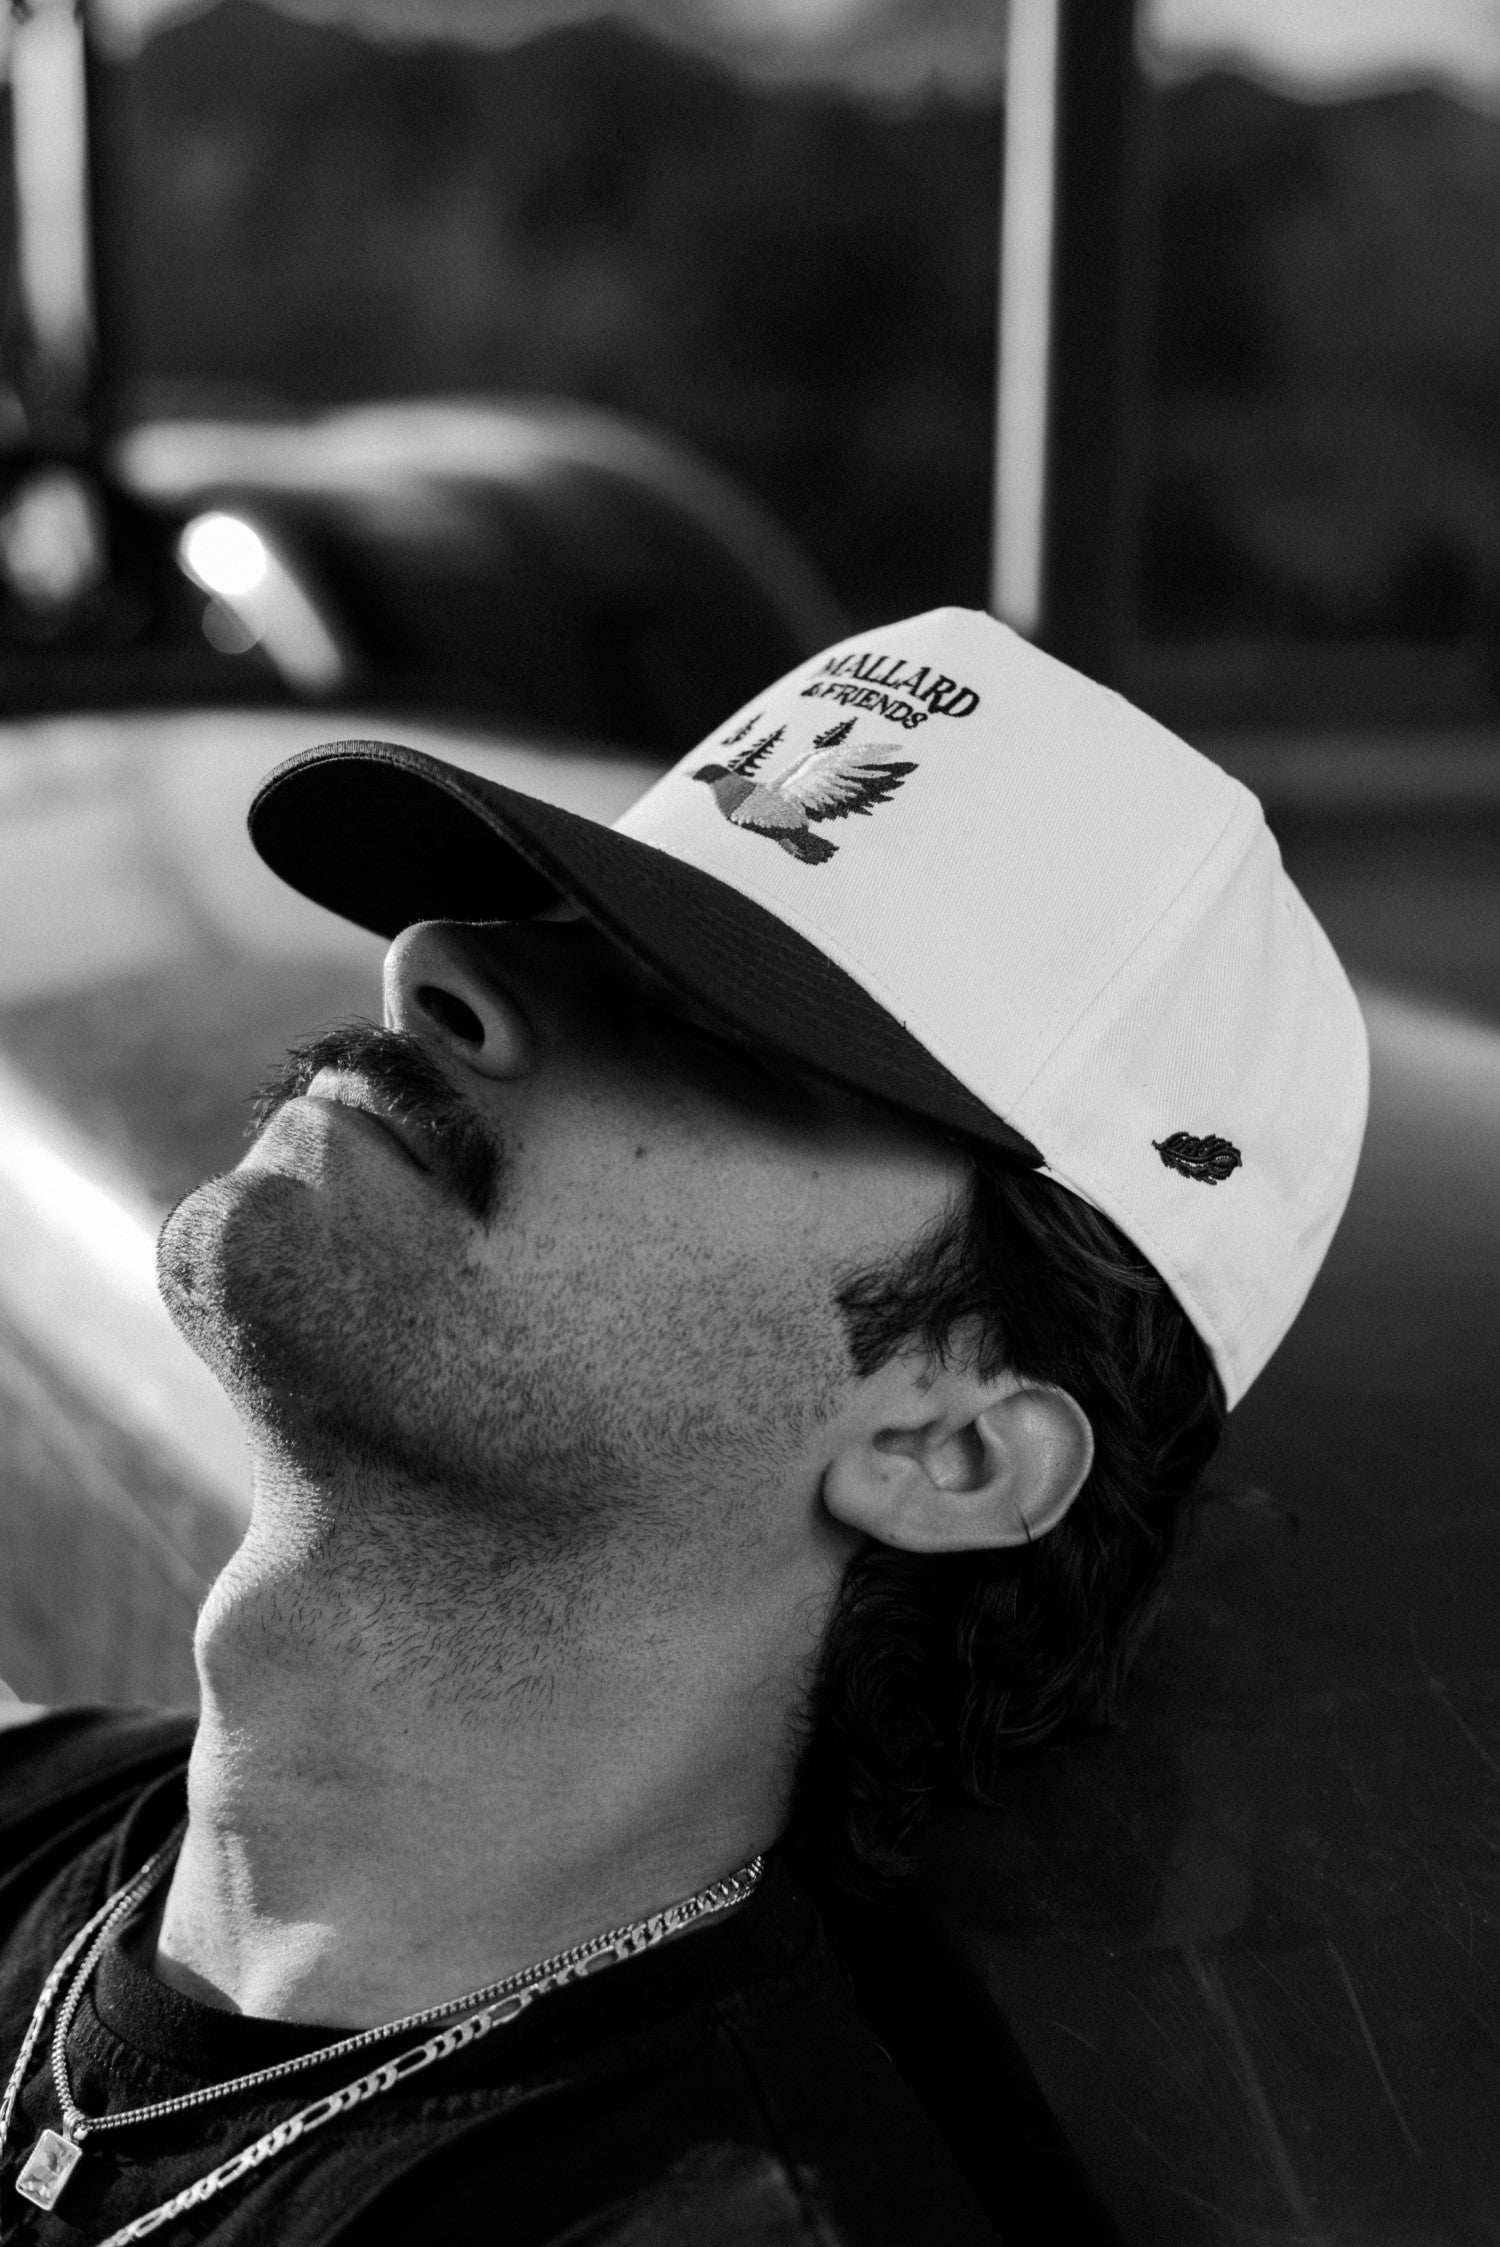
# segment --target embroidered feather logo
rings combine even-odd
[[[868,815],[876,804],[887,802],[916,764],[892,760],[885,746],[857,747],[849,743],[855,720],[844,720],[817,736],[811,750],[793,760],[777,777],[758,778],[760,767],[781,743],[786,728],[779,725],[723,764],[714,762],[698,767],[690,776],[710,787],[721,814],[732,824],[765,836],[805,864],[820,864],[835,854],[838,845],[813,830],[813,824],[857,814]],[[746,738],[758,721],[753,717],[722,745],[727,748]]]
[[[1240,1151],[1225,1139],[1215,1136],[1198,1137],[1180,1130],[1163,1141],[1152,1141],[1164,1165],[1189,1178],[1212,1184],[1223,1182],[1243,1163]]]

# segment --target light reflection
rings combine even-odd
[[[185,572],[212,598],[201,624],[210,644],[226,655],[242,654],[257,644],[289,685],[303,694],[326,695],[345,682],[348,669],[344,651],[315,599],[274,544],[244,518],[223,511],[211,511],[189,521],[178,539],[178,558]]]
[[[269,558],[264,541],[251,525],[229,514],[213,511],[190,522],[182,533],[179,549],[184,566],[204,590],[231,600],[253,593],[266,579]]]

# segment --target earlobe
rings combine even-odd
[[[1007,1380],[1003,1391],[952,1399],[952,1410],[910,1425],[889,1425],[855,1438],[829,1463],[823,1483],[824,1504],[835,1517],[875,1539],[903,1550],[928,1552],[995,1549],[1032,1542],[1057,1527],[1086,1481],[1093,1462],[1093,1434],[1087,1415],[1066,1391]]]

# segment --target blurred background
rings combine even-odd
[[[800,542],[858,622],[988,595],[991,545],[1006,16],[994,0],[711,0],[604,10],[557,4],[172,8],[102,7],[96,155],[98,315],[119,420],[211,412],[243,416],[454,391],[564,397],[618,410],[686,442],[741,480]],[[1306,719],[1312,681],[1322,715],[1485,721],[1500,694],[1500,28],[1483,6],[1298,7],[1275,0],[1163,0],[1141,11],[1132,118],[1080,80],[1079,233],[1121,225],[1102,195],[1109,173],[1129,187],[1130,442],[1128,550],[1118,557],[1122,639],[1161,700],[1205,718]]]
[[[12,42],[11,135],[30,177],[11,209],[2,428],[15,448],[73,415],[97,436],[166,420],[264,424],[358,401],[485,395],[586,402],[680,441],[738,481],[800,545],[856,623],[952,600],[983,604],[994,579],[995,424],[1007,13],[998,0],[652,0],[605,8],[571,0],[219,0],[98,0],[90,19],[84,238],[68,225],[68,135],[27,116],[66,110],[66,32],[42,4]],[[1111,663],[1180,719],[1486,723],[1500,694],[1500,30],[1484,0],[1295,7],[1290,0],[1142,0],[1118,0],[1072,56],[1054,249],[1094,299],[1091,382],[1120,455],[1096,483],[1091,531],[1108,544]],[[1078,305],[1055,306],[1078,387]],[[1012,186],[1029,207],[1035,154],[1026,140]],[[94,393],[62,372],[89,361]]]
[[[29,0],[0,33],[0,1674],[23,1700],[192,1701],[191,1619],[245,1519],[246,1469],[234,1419],[159,1311],[151,1244],[170,1201],[237,1157],[249,1088],[294,1035],[377,1005],[379,944],[283,894],[243,838],[249,793],[280,756],[341,734],[407,739],[606,819],[768,678],[847,630],[947,602],[985,607],[1154,712],[1259,790],[1289,862],[1360,986],[1376,1052],[1370,1149],[1348,1222],[1298,1331],[1242,1411],[1165,1626],[1115,1742],[1038,1764],[1011,1815],[956,1826],[932,1906],[987,1987],[1132,2236],[1162,2241],[1499,2241],[1500,1677],[1495,1665],[1500,1274],[1500,0],[415,0]]]

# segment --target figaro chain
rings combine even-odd
[[[52,2074],[65,2120],[64,2171],[46,2205],[52,2205],[79,2159],[84,2136],[182,2112],[279,2081],[453,2015],[464,2015],[434,2036],[299,2111],[178,2194],[110,2235],[101,2247],[127,2247],[281,2153],[303,2136],[515,2020],[538,1997],[606,1966],[641,1954],[694,1924],[738,1905],[753,1893],[763,1872],[763,1857],[649,1916],[588,1939],[465,1996],[357,2033],[310,2054],[215,2085],[111,2116],[86,2117],[73,2101],[66,2068],[66,2039],[90,1976],[112,1932],[149,1893],[173,1857],[180,1835],[174,1835],[127,1885],[79,1930],[47,1976],[0,2106],[0,2158],[31,2057],[55,1998],[80,1952],[85,1954],[59,2012],[51,2050]],[[56,2134],[44,2132],[39,2147]]]

